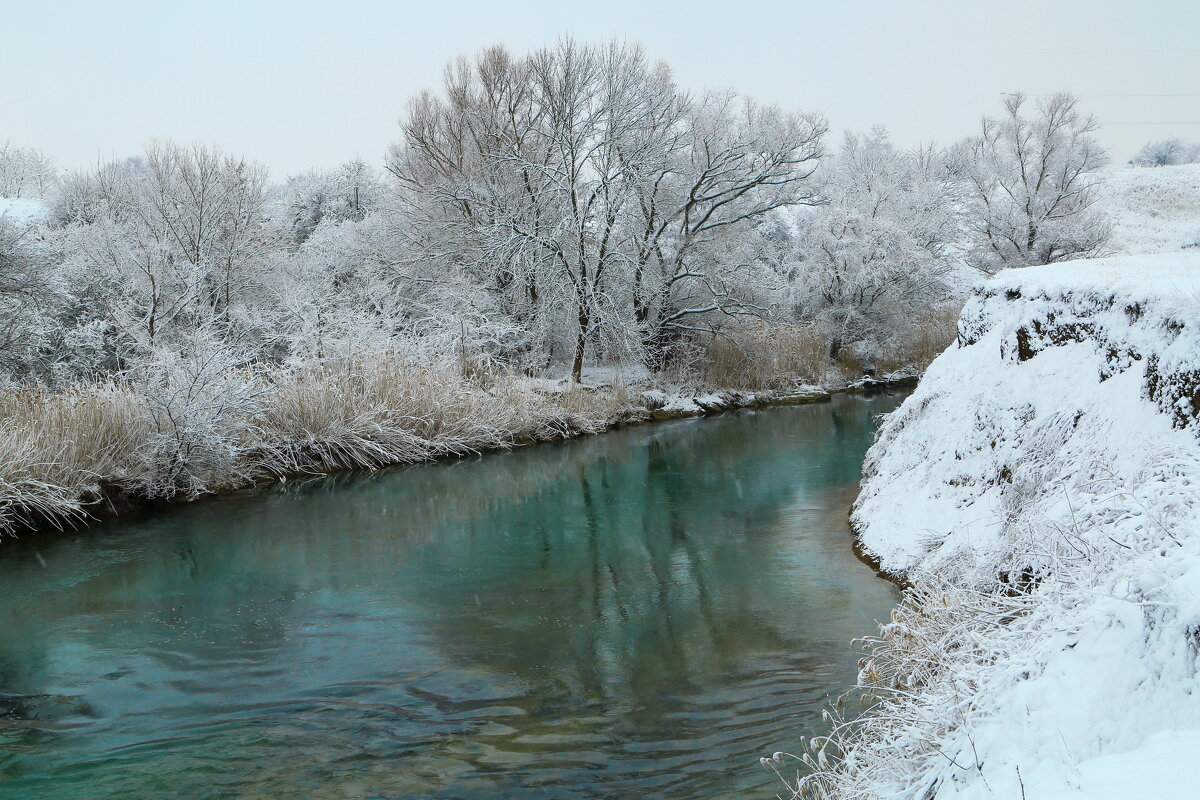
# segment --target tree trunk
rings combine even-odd
[[[831,363],[836,363],[842,348],[842,342],[839,336],[835,336],[830,339],[828,356]]]
[[[575,383],[581,383],[584,354],[590,318],[585,305],[581,302],[578,307],[578,326],[575,350],[571,373],[572,379]]]

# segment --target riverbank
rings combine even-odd
[[[792,787],[803,797],[1048,798],[1184,797],[1181,766],[1200,753],[1200,493],[1200,330],[1196,329],[1200,256],[1186,252],[1079,262],[1001,273],[983,286],[962,312],[958,344],[932,363],[913,395],[886,420],[865,462],[863,487],[852,518],[862,550],[907,585],[905,599],[869,644],[858,682],[872,708],[857,720],[836,720],[832,735],[811,741],[810,776]]]
[[[456,370],[414,370],[386,360],[347,363],[331,369],[221,376],[220,384],[198,382],[159,393],[115,384],[85,386],[59,393],[29,391],[0,394],[0,536],[78,524],[140,506],[184,502],[300,477],[417,463],[564,439],[650,421],[709,415],[737,409],[819,402],[838,392],[866,391],[915,383],[915,369],[828,387],[798,385],[788,390],[695,392],[601,372],[583,383],[493,375],[464,376]]]

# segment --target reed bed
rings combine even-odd
[[[287,477],[419,462],[598,432],[640,414],[623,386],[594,389],[576,386],[548,391],[538,383],[512,376],[465,376],[453,370],[415,369],[392,359],[354,361],[258,376],[259,389],[250,403],[233,404],[215,393],[202,405],[193,400],[164,414],[164,388],[114,383],[82,385],[60,393],[28,389],[0,391],[0,536],[34,526],[75,524],[89,518],[103,502],[189,498]],[[192,441],[198,431],[212,431],[216,408],[221,415],[219,442],[210,447]]]
[[[740,327],[727,336],[715,337],[708,346],[699,368],[702,382],[709,386],[757,390],[782,390],[794,387],[798,383],[820,384],[833,377],[836,366],[830,363],[828,341],[813,324],[768,324],[764,322]]]
[[[133,485],[145,465],[142,459],[155,430],[149,415],[134,393],[113,384],[101,384],[55,393],[27,390],[0,392],[0,536],[31,524],[74,522],[86,517],[88,507],[103,500],[113,490]]]
[[[489,376],[486,381],[440,370],[414,370],[389,361],[354,362],[282,375],[265,399],[254,424],[260,443],[256,457],[263,472],[280,475],[327,470],[373,468],[508,447],[519,442],[542,441],[604,430],[629,410],[628,399],[613,392],[590,391],[577,387],[558,393],[541,393],[519,378]]]

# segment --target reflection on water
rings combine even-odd
[[[820,708],[852,682],[856,656],[849,642],[889,612],[894,591],[852,556],[845,518],[877,414],[893,409],[899,398],[879,396],[652,426],[482,458],[283,488],[264,497],[228,499],[95,527],[78,535],[29,537],[0,546],[0,796],[8,800],[98,798],[707,798],[774,795],[773,778],[755,759],[820,726]]]

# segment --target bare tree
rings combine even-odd
[[[54,181],[54,170],[52,162],[38,150],[17,146],[6,142],[0,146],[0,197],[19,198],[44,198],[49,191]]]
[[[829,357],[836,360],[843,345],[861,341],[876,351],[911,334],[915,317],[947,296],[946,280],[953,267],[959,222],[957,186],[943,152],[930,145],[902,152],[890,142],[884,129],[877,128],[867,135],[848,133],[827,177],[824,193],[828,202],[816,211],[803,239],[800,281],[803,315],[818,322],[829,344]]]
[[[1110,225],[1093,206],[1097,196],[1096,173],[1109,159],[1093,135],[1099,126],[1094,117],[1080,114],[1074,96],[1059,92],[1040,101],[1032,119],[1023,115],[1027,98],[1018,92],[1005,98],[1005,113],[1001,119],[983,118],[981,135],[961,145],[961,166],[974,206],[970,227],[973,242],[968,262],[988,275],[1004,268],[1050,263],[1099,255],[1110,236]]]
[[[615,43],[590,48],[569,40],[517,60],[498,47],[484,52],[472,64],[461,60],[447,68],[444,99],[425,93],[412,103],[402,126],[404,141],[392,149],[388,169],[399,178],[420,225],[414,251],[431,258],[465,265],[506,301],[518,317],[541,320],[549,335],[564,340],[573,379],[579,381],[588,343],[653,354],[656,363],[672,335],[712,328],[705,315],[735,314],[752,306],[735,273],[753,265],[733,256],[739,248],[718,241],[748,228],[769,211],[811,198],[805,184],[818,158],[825,124],[821,117],[792,115],[728,93],[709,93],[697,102],[676,88],[665,65],[649,62],[640,47]]]

